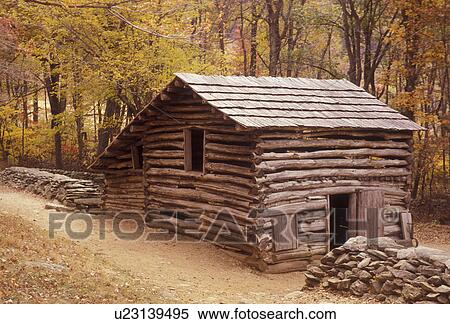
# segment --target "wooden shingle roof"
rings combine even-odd
[[[361,88],[346,80],[325,80],[301,78],[266,77],[224,76],[208,76],[186,73],[175,73],[178,77],[205,101],[244,127],[262,128],[267,127],[298,127],[354,128],[375,129],[406,130],[422,130],[423,128],[365,91]]]

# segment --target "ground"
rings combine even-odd
[[[118,240],[112,232],[110,223],[106,223],[105,239],[101,239],[97,223],[89,239],[77,241],[69,240],[62,232],[58,232],[55,239],[48,239],[48,210],[44,209],[46,200],[26,193],[0,187],[0,238],[0,302],[32,302],[43,303],[66,302],[75,303],[79,302],[158,303],[358,303],[375,301],[347,296],[336,295],[320,289],[312,291],[304,289],[304,275],[299,272],[284,274],[263,274],[241,263],[222,250],[208,243],[198,243],[150,242],[143,239],[132,241]],[[432,242],[450,247],[450,242],[444,240],[438,236],[424,239]],[[448,236],[449,226],[438,228],[438,232]]]

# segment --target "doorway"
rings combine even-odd
[[[349,222],[348,219],[349,208],[350,194],[338,194],[336,195],[330,195],[329,198],[330,216],[329,220],[330,222],[329,226],[330,230],[330,248],[334,248],[343,245],[347,241],[348,237]]]

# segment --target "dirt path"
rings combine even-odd
[[[130,271],[146,285],[151,285],[160,293],[163,300],[176,302],[215,303],[242,303],[299,302],[293,299],[301,299],[303,294],[308,293],[299,291],[304,284],[304,276],[300,272],[276,275],[263,274],[250,268],[229,256],[223,251],[207,243],[193,243],[149,242],[142,239],[135,241],[126,241],[117,239],[111,230],[111,224],[107,223],[104,240],[99,239],[98,223],[94,225],[93,235],[88,239],[80,241],[79,244],[88,248],[94,253],[107,258],[125,270]],[[0,207],[3,211],[32,221],[48,231],[48,218],[49,210],[44,209],[46,200],[27,193],[15,191],[4,187],[0,187]],[[304,302],[333,301],[336,297],[324,295],[305,296]]]

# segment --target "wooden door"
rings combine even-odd
[[[274,251],[288,250],[292,249],[296,249],[298,245],[297,240],[298,233],[297,220],[296,215],[287,215],[283,214],[272,218],[272,222],[273,226],[272,227]]]
[[[357,235],[365,236],[370,238],[379,237],[383,235],[382,211],[384,207],[384,195],[383,191],[379,190],[365,190],[357,192],[357,218],[356,231]]]

